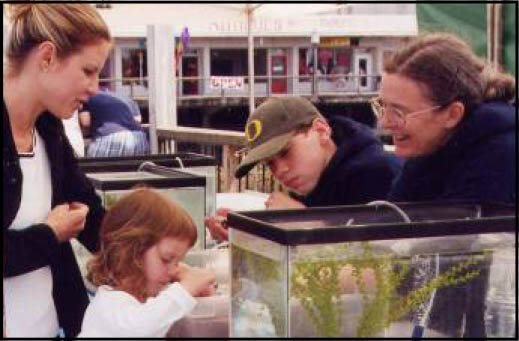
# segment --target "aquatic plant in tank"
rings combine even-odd
[[[442,273],[417,287],[406,290],[401,289],[409,283],[413,267],[409,258],[399,258],[394,254],[383,253],[377,254],[369,242],[361,242],[360,251],[352,252],[349,242],[328,250],[326,254],[320,253],[318,257],[294,261],[290,279],[291,295],[298,299],[319,337],[341,337],[341,318],[348,306],[341,305],[342,285],[340,280],[344,280],[341,270],[347,267],[351,269],[351,276],[362,297],[362,311],[356,327],[356,337],[377,337],[394,322],[411,313],[431,297],[435,290],[469,282],[481,274],[478,265],[488,256],[484,253],[474,254],[452,266]],[[368,283],[366,273],[370,273],[373,283]]]
[[[283,274],[281,270],[281,263],[271,259],[237,246],[235,244],[231,249],[232,264],[235,264],[232,269],[233,297],[236,292],[241,290],[240,283],[243,283],[243,277],[245,274],[255,288],[261,288],[259,292],[250,293],[242,296],[254,296],[250,298],[254,301],[260,301],[262,305],[252,303],[240,297],[232,302],[236,310],[244,310],[251,309],[259,312],[252,317],[257,316],[256,327],[262,327],[264,335],[275,336],[282,336],[286,335],[284,313],[280,307],[280,303],[283,299],[283,292],[277,288],[282,282]],[[267,326],[264,317],[268,312],[273,326],[272,330]],[[256,284],[261,282],[261,286]]]

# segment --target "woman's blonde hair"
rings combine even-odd
[[[107,285],[128,292],[143,302],[146,298],[146,281],[142,262],[145,252],[165,237],[169,237],[187,241],[191,247],[195,243],[197,236],[197,229],[190,216],[185,210],[162,194],[148,188],[140,188],[123,197],[106,213],[101,226],[99,250],[89,262],[87,266],[88,270],[87,278],[96,286]]]
[[[93,44],[103,40],[111,43],[112,39],[108,27],[93,5],[89,4],[67,3],[60,2],[56,3],[32,3],[6,4],[7,13],[11,22],[10,33],[6,50],[7,63],[12,72],[18,72],[31,51],[42,42],[51,41],[56,47],[58,57],[63,59],[73,54],[86,45]]]
[[[389,74],[400,74],[413,80],[424,86],[426,95],[436,104],[445,105],[455,101],[461,101],[468,109],[484,101],[497,100],[512,101],[515,97],[515,80],[511,75],[496,71],[484,60],[476,55],[468,44],[457,36],[447,33],[432,33],[419,36],[412,40],[385,62],[384,71]]]

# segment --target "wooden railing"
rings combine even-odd
[[[239,180],[234,178],[234,173],[243,155],[240,151],[244,150],[245,144],[244,133],[235,131],[182,127],[177,127],[173,129],[157,129],[157,133],[159,145],[159,153],[164,154],[169,154],[174,153],[173,142],[189,142],[204,145],[221,147],[222,151],[220,155],[214,155],[219,162],[217,169],[217,192],[239,192],[247,189],[256,191],[269,193],[281,187],[275,181],[267,167],[262,164],[258,165],[251,170],[248,175]]]

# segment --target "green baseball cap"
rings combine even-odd
[[[298,97],[277,97],[268,99],[257,108],[248,119],[245,128],[245,137],[247,141],[247,147],[248,151],[235,172],[235,177],[239,178],[245,175],[259,162],[275,155],[281,151],[287,144],[300,126],[306,124],[310,123],[316,118],[321,117],[320,113],[314,105],[307,99]]]

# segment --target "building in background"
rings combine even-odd
[[[383,60],[407,38],[418,33],[414,4],[393,4],[380,7],[371,4],[325,5],[313,4],[314,8],[298,16],[299,4],[265,4],[254,13],[252,28],[254,36],[254,94],[258,101],[270,96],[306,96],[320,103],[341,104],[365,102],[377,93]],[[152,4],[112,3],[110,7],[98,9],[110,26],[115,38],[115,45],[101,76],[112,90],[134,98],[140,102],[146,117],[146,102],[148,98],[146,28],[148,24],[172,24],[178,34],[187,26],[190,34],[189,43],[179,60],[176,98],[179,114],[179,124],[184,122],[188,125],[214,127],[214,122],[226,122],[225,113],[234,110],[243,113],[235,126],[232,122],[227,128],[241,130],[248,114],[247,109],[249,86],[248,67],[248,27],[242,4]]]

